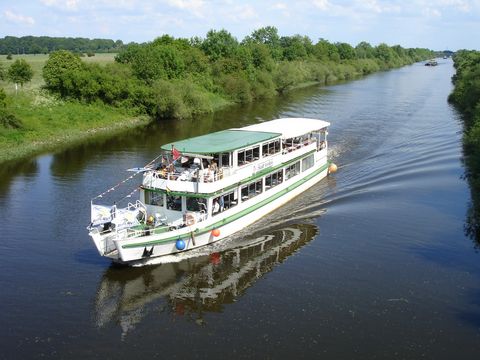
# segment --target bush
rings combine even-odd
[[[304,77],[304,70],[306,69],[301,69],[298,62],[282,62],[274,71],[273,78],[275,85],[277,91],[281,93],[298,84],[302,82]]]
[[[13,114],[9,112],[5,109],[0,109],[0,126],[10,129],[19,129],[23,128],[23,124],[20,119],[16,118]]]
[[[224,93],[231,99],[236,102],[243,103],[247,103],[252,101],[252,97],[250,85],[248,81],[245,78],[238,74],[227,74],[229,75],[224,75],[220,78],[219,82],[222,88]]]
[[[270,73],[266,71],[256,71],[251,82],[251,89],[253,98],[257,99],[268,98],[272,98],[277,94],[275,89],[275,85],[272,77]]]

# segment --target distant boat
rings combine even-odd
[[[438,62],[434,59],[432,59],[428,61],[425,64],[425,66],[437,66],[438,64]]]
[[[445,54],[443,57],[443,59],[447,59],[448,58]]]

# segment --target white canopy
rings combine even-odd
[[[274,120],[268,121],[257,124],[244,127],[240,130],[263,132],[272,132],[281,133],[283,138],[288,138],[297,137],[310,132],[328,127],[331,123],[321,120],[306,118],[282,118]]]

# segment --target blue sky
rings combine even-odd
[[[390,45],[400,44],[404,47],[424,47],[436,50],[480,49],[480,0],[412,0],[322,0],[300,1],[268,0],[110,0],[0,0],[0,37],[8,35],[16,36],[35,35],[120,39],[125,42],[135,41],[140,42],[150,41],[164,34],[180,37],[205,36],[209,29],[226,29],[240,41],[256,29],[269,25],[277,27],[280,35],[307,34],[315,43],[321,37],[333,42],[346,42],[354,46],[361,41],[366,41],[374,45],[384,42]]]

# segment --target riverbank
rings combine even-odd
[[[44,89],[45,82],[42,76],[42,70],[49,57],[45,55],[20,55],[13,58],[22,58],[32,65],[34,72],[33,80],[28,83],[16,94],[13,85],[4,81],[0,81],[0,87],[4,88],[7,95],[7,109],[19,122],[20,126],[0,127],[0,163],[23,158],[48,151],[53,151],[96,136],[111,136],[116,133],[147,124],[157,118],[171,114],[167,117],[181,118],[203,113],[212,113],[239,102],[234,97],[203,88],[186,80],[180,80],[169,82],[164,81],[157,89],[158,93],[148,102],[155,105],[155,111],[149,114],[137,106],[115,105],[99,100],[91,101],[63,98],[59,95]],[[284,92],[319,84],[331,84],[341,81],[357,79],[372,72],[383,70],[379,65],[373,66],[373,60],[358,60],[348,64],[298,62],[298,66],[295,70],[285,67],[285,77],[276,79],[278,90],[265,91],[264,97],[273,97]],[[114,63],[115,54],[97,54],[96,56],[82,59],[84,63],[111,70],[116,66],[122,66]],[[2,56],[0,60],[5,70],[9,65],[9,60]],[[227,86],[225,91],[235,93],[243,93],[233,85],[231,89]],[[299,71],[303,73],[290,80],[289,75]],[[262,98],[250,98],[247,102],[262,101]],[[280,68],[284,65],[294,65],[285,62]]]
[[[472,203],[468,211],[468,217],[465,229],[469,236],[475,239],[476,247],[480,249],[480,85],[479,81],[480,61],[480,52],[472,50],[462,50],[457,52],[453,58],[456,72],[452,79],[454,84],[454,91],[449,95],[449,100],[462,114],[464,125],[463,146],[464,144],[464,161],[466,168],[465,174],[470,186],[471,192]]]
[[[97,136],[111,136],[117,133],[148,124],[152,120],[144,115],[137,115],[130,113],[124,109],[111,107],[101,103],[89,104],[84,104],[74,101],[64,101],[56,99],[44,91],[37,89],[27,91],[23,91],[9,100],[8,108],[23,125],[19,128],[8,128],[0,127],[0,163],[24,158],[49,151],[54,151]]]

